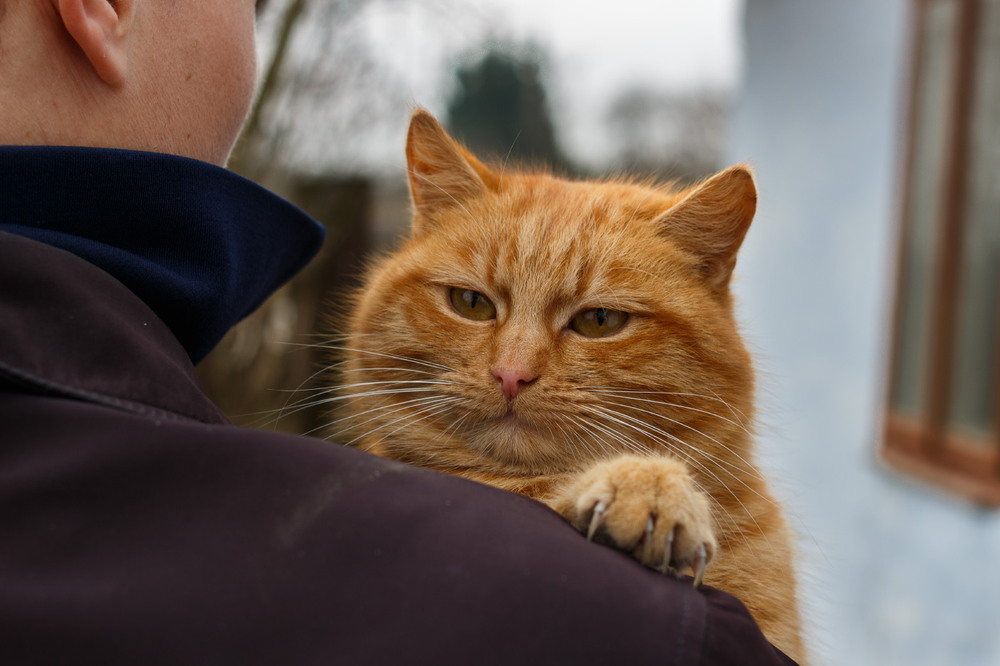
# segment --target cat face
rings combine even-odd
[[[571,182],[544,174],[491,171],[453,142],[430,115],[418,111],[412,122],[407,150],[415,215],[412,236],[399,251],[374,266],[352,316],[345,380],[351,412],[338,439],[369,447],[395,458],[441,468],[488,464],[517,473],[566,471],[617,453],[670,450],[682,458],[700,460],[735,455],[751,408],[752,371],[732,317],[728,283],[736,252],[754,211],[753,181],[745,169],[733,168],[693,189],[678,192],[629,182]]]

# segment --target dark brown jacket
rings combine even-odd
[[[767,643],[741,604],[728,594],[663,577],[604,547],[588,543],[553,512],[530,500],[473,483],[373,457],[326,441],[234,427],[201,393],[186,351],[150,309],[114,278],[72,254],[16,235],[0,233],[0,664],[497,664],[789,664]]]

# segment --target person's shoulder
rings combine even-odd
[[[193,636],[211,652],[224,649],[250,664],[294,646],[296,650],[345,663],[620,663],[783,664],[741,604],[727,594],[660,575],[613,550],[589,542],[545,506],[526,498],[456,477],[384,459],[320,439],[149,414],[133,414],[102,405],[36,395],[5,393],[0,394],[0,418],[16,429],[20,447],[0,455],[0,465],[37,504],[23,504],[26,519],[59,496],[71,497],[73,524],[56,520],[48,537],[65,545],[79,542],[81,525],[88,531],[85,542],[100,558],[78,557],[72,548],[51,552],[69,589],[88,580],[112,581],[119,594],[62,605],[57,614],[67,628],[83,620],[72,615],[89,607],[93,631],[104,625],[147,626],[152,630],[118,633],[118,655],[142,656],[149,633]],[[184,659],[188,647],[165,641],[170,658]],[[4,543],[25,543],[26,534],[4,534]],[[32,621],[12,608],[13,628]],[[44,583],[43,571],[28,578]],[[233,636],[245,644],[233,649]]]

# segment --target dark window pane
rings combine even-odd
[[[937,265],[934,249],[938,234],[937,221],[942,215],[944,158],[953,96],[953,76],[956,51],[958,4],[955,0],[943,0],[925,4],[921,56],[918,65],[914,132],[912,140],[912,170],[909,192],[906,244],[904,248],[899,327],[896,342],[895,372],[891,397],[894,408],[904,414],[915,415],[921,411],[924,390],[931,300]]]
[[[994,371],[997,338],[998,266],[1000,259],[1000,0],[987,0],[980,5],[979,42],[976,47],[976,72],[973,89],[963,251],[961,262],[949,425],[962,433],[985,439],[992,431],[995,403]]]

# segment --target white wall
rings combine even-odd
[[[909,3],[905,0],[748,0],[745,9],[745,55],[742,91],[729,148],[730,162],[749,161],[756,169],[760,198],[758,213],[737,268],[737,289],[748,339],[759,358],[762,421],[759,447],[802,537],[803,585],[815,662],[829,664],[1000,665],[1000,519],[888,472],[876,459],[886,363],[885,348],[894,267],[899,159],[908,71]]]

